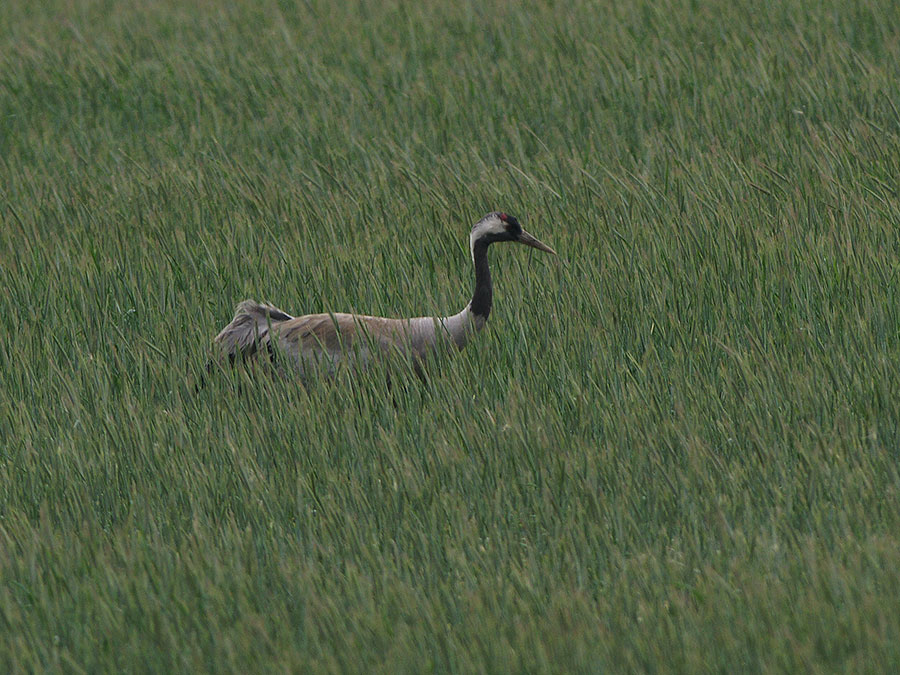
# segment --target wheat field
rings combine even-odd
[[[900,7],[890,0],[586,2],[381,2],[6,0],[0,7],[0,665],[4,672],[884,672],[900,669],[900,196]],[[459,311],[472,291],[467,235],[474,220],[492,209],[508,211],[560,253],[559,260],[511,245],[491,249],[496,301],[487,329],[461,353],[436,362],[425,384],[409,374],[347,373],[308,386],[246,368],[217,374],[196,392],[214,336],[244,297],[270,301],[290,313],[352,311],[396,317]]]

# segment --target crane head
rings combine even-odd
[[[503,212],[491,212],[485,216],[474,225],[470,238],[470,242],[473,253],[476,245],[480,243],[487,244],[509,241],[526,245],[556,255],[555,251],[522,228],[516,217]]]

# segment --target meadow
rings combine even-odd
[[[6,0],[0,4],[0,669],[4,672],[888,672],[900,669],[900,12],[892,0],[727,2],[723,0],[377,2]],[[517,246],[493,247],[495,304],[487,329],[462,352],[435,364],[427,382],[375,372],[308,386],[244,369],[219,374],[195,392],[214,336],[244,297],[270,301],[288,312],[353,311],[389,316],[453,313],[468,301],[473,281],[467,239],[472,222],[494,208],[508,211],[560,254],[558,259]]]

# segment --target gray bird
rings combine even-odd
[[[555,255],[555,251],[524,230],[515,217],[502,212],[493,212],[486,215],[473,226],[470,236],[470,249],[475,271],[475,286],[471,301],[458,313],[448,317],[431,316],[397,319],[342,313],[323,313],[294,317],[270,305],[246,299],[237,306],[234,318],[214,339],[221,357],[233,362],[239,358],[251,358],[260,350],[267,350],[276,360],[286,357],[305,379],[318,374],[331,374],[341,362],[364,369],[373,359],[393,353],[412,358],[416,370],[429,352],[447,348],[463,348],[472,336],[484,326],[491,309],[493,293],[487,251],[491,244],[501,242],[517,242]]]

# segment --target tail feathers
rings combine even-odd
[[[222,355],[227,357],[232,362],[239,357],[248,357],[255,353],[260,343],[267,335],[271,326],[281,322],[291,320],[293,317],[270,305],[260,303],[250,300],[246,300],[238,304],[233,320],[216,336],[215,341],[221,351]]]

